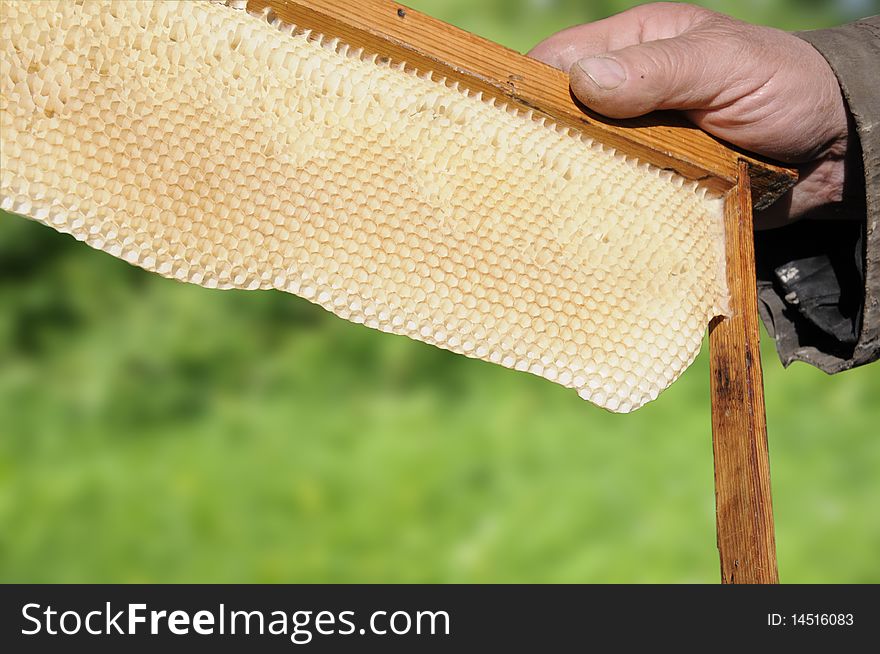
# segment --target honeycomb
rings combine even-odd
[[[645,165],[583,137],[432,78],[278,22],[271,14],[250,15],[239,2],[2,1],[0,24],[0,207],[43,223],[135,265],[174,279],[214,288],[277,289],[301,296],[348,320],[546,378],[613,412],[628,412],[653,399],[685,370],[697,355],[707,322],[726,307],[721,200],[675,174]]]

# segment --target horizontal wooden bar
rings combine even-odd
[[[352,46],[406,64],[422,72],[431,72],[458,82],[463,87],[534,112],[560,124],[572,127],[600,142],[648,163],[672,170],[721,194],[736,185],[739,160],[748,162],[754,204],[757,209],[767,206],[793,186],[798,177],[795,171],[736,150],[688,123],[685,119],[671,112],[657,112],[644,117],[625,120],[612,120],[585,109],[572,98],[566,74],[526,56],[389,0],[249,0],[248,10],[257,11],[269,6],[282,21],[332,37]]]

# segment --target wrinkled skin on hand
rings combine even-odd
[[[542,41],[528,54],[569,74],[572,92],[591,109],[613,118],[629,118],[660,109],[681,110],[695,125],[737,146],[800,167],[800,181],[787,196],[756,217],[760,228],[778,226],[797,219],[822,206],[842,199],[847,148],[851,138],[846,107],[837,79],[825,59],[810,44],[782,30],[748,24],[705,9],[684,4],[658,3],[644,5],[596,22],[566,29]]]

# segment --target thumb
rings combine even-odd
[[[651,41],[579,60],[572,65],[569,74],[572,91],[582,102],[595,111],[614,118],[627,118],[642,115],[657,109],[707,109],[722,92],[725,81],[729,81],[731,71],[723,71],[716,62],[726,59],[710,52],[706,42],[683,36]]]

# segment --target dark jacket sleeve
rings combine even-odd
[[[827,208],[819,215],[782,228],[756,233],[756,258],[758,277],[759,309],[784,365],[800,359],[831,374],[880,359],[880,72],[880,17],[876,16],[836,28],[798,33],[799,37],[811,43],[826,59],[837,76],[858,137],[858,149],[847,164],[847,179],[843,202]]]

